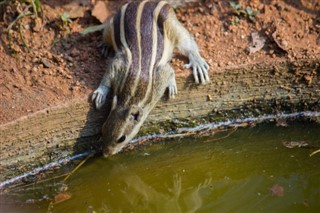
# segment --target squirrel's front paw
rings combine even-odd
[[[169,99],[175,98],[175,95],[177,95],[177,88],[176,84],[171,84],[168,86],[169,94]]]
[[[92,102],[94,102],[97,109],[101,109],[101,108],[104,104],[106,100],[107,94],[108,96],[109,89],[108,87],[100,85],[93,93],[92,96]]]
[[[175,98],[175,94],[176,96],[178,92],[175,78],[175,74],[173,73],[170,78],[168,82],[169,100],[170,99]]]
[[[184,68],[193,68],[193,73],[195,80],[195,81],[198,85],[199,81],[199,77],[202,84],[210,83],[210,79],[208,73],[209,66],[204,59],[199,56],[189,56],[190,63],[185,65],[184,64]]]

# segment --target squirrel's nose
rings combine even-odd
[[[103,155],[106,159],[107,158],[111,155],[112,155],[111,151],[108,147],[104,149],[103,151]]]

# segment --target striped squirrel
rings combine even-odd
[[[185,64],[185,68],[193,68],[193,73],[196,84],[200,82],[204,84],[209,82],[208,71],[209,67],[205,60],[200,56],[197,44],[194,39],[178,20],[171,6],[165,1],[144,0],[146,1],[135,1],[125,4],[105,25],[103,36],[103,40],[106,46],[112,48],[115,54],[108,64],[107,69],[99,86],[92,94],[92,100],[95,104],[96,108],[100,109],[105,102],[107,96],[111,89],[114,96],[110,113],[102,128],[102,149],[104,156],[113,155],[120,151],[137,133],[150,112],[168,88],[169,94],[169,98],[174,98],[177,93],[177,89],[174,71],[170,64],[174,49],[176,48],[189,58],[189,64]]]

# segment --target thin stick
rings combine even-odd
[[[24,184],[25,183],[20,183],[13,186],[5,192],[7,192],[7,193],[12,191],[22,189],[32,185],[35,184],[43,183],[48,181],[60,178],[68,175],[68,173],[60,175],[50,178],[41,180],[34,183]]]
[[[159,138],[172,138],[181,137],[188,136],[196,134],[196,132],[188,132],[184,133],[176,134],[167,135],[159,136]]]
[[[94,155],[94,153],[89,154],[84,160],[83,160],[69,173],[68,174],[63,180],[64,183],[69,179],[71,175],[77,171],[86,161]],[[53,208],[55,203],[53,202],[55,201],[51,201],[48,206],[47,212],[50,213]]]
[[[234,129],[225,136],[215,139],[205,141],[201,142],[204,143],[216,141],[224,139],[232,135],[238,128],[239,127],[234,127]]]
[[[68,177],[65,177],[63,181],[66,182],[72,174],[78,170],[86,161],[94,155],[94,153],[92,153],[90,154],[76,166],[67,176]]]
[[[315,151],[310,154],[310,157],[318,153],[320,153],[320,149],[319,149]]]

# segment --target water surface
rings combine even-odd
[[[134,151],[119,154],[108,159],[100,158],[91,159],[67,180],[68,190],[71,194],[71,199],[53,205],[53,212],[201,212],[320,212],[320,153],[310,157],[310,153],[320,148],[320,124],[305,122],[295,122],[286,127],[278,127],[273,124],[262,124],[253,128],[238,129],[228,137],[224,137],[231,131],[216,134],[212,136],[198,139],[192,139],[168,140],[160,144],[140,148]],[[17,190],[1,196],[1,209],[6,212],[46,212],[49,204],[47,200],[26,205],[25,201],[31,202],[35,199],[50,197],[55,194],[60,183],[56,180],[40,185],[34,185],[22,190]],[[282,143],[291,141],[307,143],[307,147],[286,148]]]

